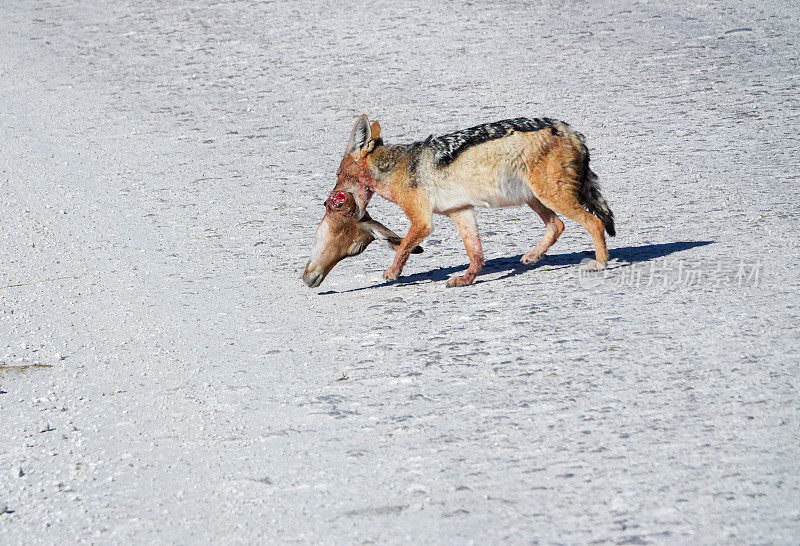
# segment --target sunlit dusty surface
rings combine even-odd
[[[798,11],[784,2],[718,2],[678,8],[667,2],[376,3],[91,1],[83,2],[3,2],[0,26],[0,367],[49,366],[19,373],[0,368],[0,543],[469,543],[796,543],[800,516],[798,484],[798,155]],[[392,253],[380,244],[336,267],[318,291],[305,287],[299,278],[352,124],[361,112],[380,121],[387,141],[408,141],[502,118],[546,116],[565,120],[585,134],[620,234],[609,240],[613,262],[606,277],[579,277],[579,263],[593,247],[584,230],[571,222],[547,259],[532,269],[517,262],[542,237],[542,223],[530,209],[478,211],[488,269],[470,289],[448,290],[443,283],[468,262],[455,228],[443,218],[395,285],[381,282]],[[370,206],[372,216],[401,233],[408,225],[398,207],[376,198]]]

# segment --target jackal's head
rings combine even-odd
[[[337,184],[325,203],[325,214],[315,233],[311,256],[301,278],[310,287],[318,287],[335,265],[345,257],[358,255],[375,239],[386,240],[391,247],[397,248],[403,238],[369,216],[365,209],[373,192],[374,182],[367,163],[371,153],[382,145],[381,131],[378,122],[370,124],[365,114],[357,120],[352,130],[343,159],[337,173]],[[418,253],[423,251],[421,247],[417,247],[411,252]]]
[[[365,210],[359,219],[359,208],[353,193],[348,191],[334,190],[325,202],[325,214],[314,235],[311,256],[302,275],[304,283],[313,288],[319,286],[335,265],[346,257],[361,254],[374,239],[385,240],[395,249],[403,239],[394,232],[380,223],[372,219]],[[422,252],[422,247],[415,247],[414,253]]]
[[[345,187],[353,190],[360,205],[363,198],[371,196],[375,182],[370,172],[368,161],[370,154],[383,144],[380,125],[377,121],[370,124],[366,115],[361,115],[353,127],[344,155],[337,173],[337,188]]]

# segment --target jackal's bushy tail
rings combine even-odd
[[[615,230],[614,217],[613,213],[610,209],[607,202],[601,193],[597,175],[590,169],[589,162],[590,156],[582,135],[577,134],[583,151],[583,167],[581,174],[579,193],[579,198],[580,202],[588,211],[596,216],[603,222],[605,229],[610,236],[615,236]]]
[[[607,202],[600,192],[600,189],[597,176],[589,167],[587,161],[579,195],[581,203],[588,211],[596,216],[603,222],[605,229],[610,236],[616,236],[613,212],[610,209]]]

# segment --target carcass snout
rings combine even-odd
[[[324,279],[325,275],[320,271],[309,271],[307,267],[302,276],[303,282],[308,286],[312,288],[316,288],[321,284]]]

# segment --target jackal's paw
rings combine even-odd
[[[581,261],[580,266],[584,271],[600,271],[606,268],[606,264],[593,259],[585,258]]]
[[[391,267],[383,273],[383,278],[388,281],[393,281],[399,278],[401,270]]]
[[[531,265],[537,262],[544,257],[544,253],[537,253],[529,252],[521,257],[521,262],[527,265]]]
[[[446,287],[456,287],[465,286],[469,285],[473,283],[475,277],[473,276],[463,275],[465,276],[459,276],[450,278],[446,283]]]

